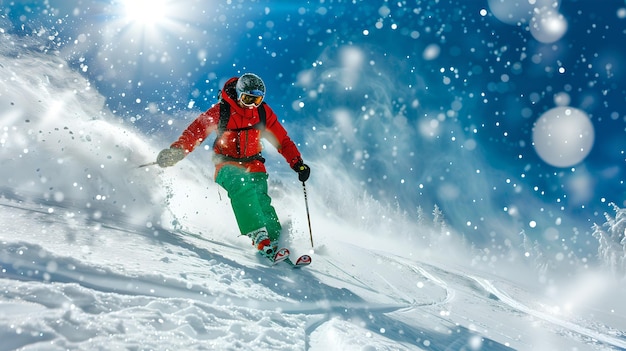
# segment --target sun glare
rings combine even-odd
[[[148,26],[154,25],[166,19],[167,15],[167,0],[123,0],[124,14],[126,19],[132,24],[136,24]]]
[[[206,9],[208,5],[206,1],[190,0],[103,0],[111,3],[105,7],[103,26],[97,28],[98,41],[93,41],[93,48],[98,52],[96,61],[92,66],[124,81],[124,77],[134,76],[138,79],[152,79],[160,81],[160,72],[171,72],[173,68],[184,62],[189,52],[200,49],[199,45],[207,40],[199,40],[207,35],[198,29],[198,25],[205,19]],[[183,45],[189,50],[178,50]]]

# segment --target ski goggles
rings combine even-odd
[[[255,106],[257,107],[261,104],[264,98],[264,95],[262,91],[254,90],[256,91],[252,91],[249,93],[243,93],[243,92],[239,94],[239,99],[244,106],[251,107]]]

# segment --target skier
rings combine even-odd
[[[219,93],[219,101],[196,118],[170,147],[158,153],[157,162],[160,167],[168,167],[173,166],[204,141],[214,130],[217,135],[213,146],[215,169],[215,181],[227,191],[236,220],[241,234],[250,237],[253,245],[264,256],[272,261],[280,260],[277,243],[281,233],[281,225],[268,193],[267,173],[262,155],[261,137],[269,141],[285,159],[293,170],[297,172],[299,180],[304,183],[309,179],[310,169],[304,162],[297,147],[291,139],[273,111],[263,100],[266,91],[264,83],[260,77],[251,73],[246,73],[239,77],[230,78]]]

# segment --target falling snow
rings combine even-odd
[[[626,173],[625,51],[626,3],[618,1],[502,0],[470,1],[315,1],[311,2],[163,0],[63,1],[8,1],[0,10],[0,201],[3,229],[0,233],[0,349],[92,349],[107,345],[120,349],[168,349],[437,350],[450,349],[483,350],[626,350],[624,312]],[[210,107],[227,78],[253,71],[263,77],[268,89],[266,98],[297,143],[312,171],[310,186],[316,244],[311,269],[299,272],[262,266],[239,239],[224,193],[212,181],[211,147],[199,148],[175,169],[136,168],[151,161],[200,113]],[[266,156],[275,206],[290,232],[283,236],[296,252],[309,252],[300,187],[279,156],[268,148]]]

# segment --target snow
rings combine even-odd
[[[272,198],[285,224],[284,242],[294,254],[311,253],[313,265],[297,271],[285,265],[270,266],[254,253],[247,239],[238,235],[225,193],[212,182],[206,154],[184,160],[174,168],[136,167],[152,160],[165,142],[150,138],[120,120],[102,104],[104,99],[83,78],[55,56],[25,52],[13,56],[3,53],[0,75],[1,136],[0,261],[0,350],[206,350],[626,350],[626,309],[624,285],[615,277],[590,270],[570,273],[567,284],[541,284],[531,266],[512,256],[493,261],[498,253],[470,249],[452,229],[444,226],[437,209],[435,222],[416,222],[362,194],[360,184],[351,184],[348,176],[319,164],[307,185],[315,246],[311,249],[301,185],[292,180],[272,181]],[[328,208],[343,208],[344,218]],[[327,184],[326,179],[336,179],[337,189]]]

